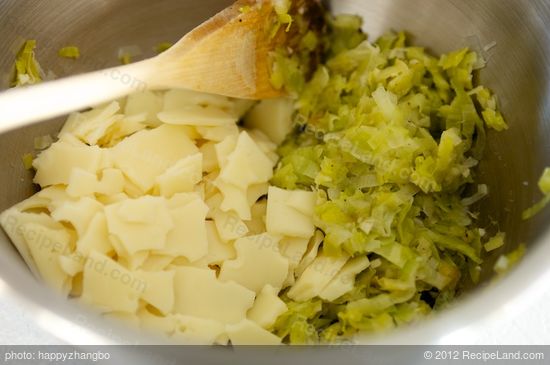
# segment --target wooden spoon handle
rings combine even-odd
[[[40,121],[57,117],[125,96],[133,92],[142,91],[149,89],[150,71],[150,61],[143,61],[134,64],[112,68],[39,84],[29,87],[16,88],[0,93],[0,110],[2,114],[0,121],[0,133]]]

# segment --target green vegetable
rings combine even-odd
[[[506,254],[499,257],[494,266],[494,270],[497,274],[502,275],[510,271],[523,257],[525,253],[525,244],[520,244],[516,249]]]
[[[60,49],[58,53],[60,57],[68,58],[71,59],[78,59],[80,56],[80,51],[78,47],[73,46],[69,46],[61,49]]]
[[[34,50],[36,46],[36,40],[27,40],[17,55],[15,65],[15,74],[10,85],[13,87],[35,84],[42,81],[41,73],[41,69],[35,58]]]
[[[306,343],[344,340],[359,331],[379,331],[415,321],[429,314],[433,308],[445,307],[469,282],[478,282],[483,249],[492,250],[503,244],[504,233],[487,240],[476,224],[473,205],[488,194],[486,185],[479,185],[476,194],[464,196],[475,181],[474,172],[484,150],[486,125],[500,131],[507,127],[497,107],[495,98],[485,87],[474,85],[473,70],[480,64],[476,52],[464,49],[435,58],[422,48],[408,46],[405,33],[389,33],[372,45],[361,31],[361,17],[345,15],[328,19],[328,33],[302,40],[302,49],[310,49],[315,45],[323,45],[322,63],[309,76],[303,71],[304,59],[297,53],[276,53],[272,77],[274,85],[287,88],[296,99],[295,131],[279,148],[280,160],[271,183],[286,189],[303,189],[317,191],[319,198],[315,213],[315,225],[325,233],[323,251],[331,255],[368,256],[372,266],[358,276],[353,290],[332,302],[315,299],[304,304],[287,301],[290,310],[281,316],[275,326],[275,332],[291,343]],[[550,174],[544,188],[550,191]]]
[[[126,65],[131,63],[132,61],[132,56],[130,54],[124,53],[119,56],[119,60],[121,64]]]
[[[543,173],[538,183],[539,188],[545,196],[541,200],[531,207],[522,212],[522,219],[525,220],[529,219],[533,217],[545,208],[550,202],[550,168],[546,168]]]
[[[486,243],[485,243],[484,247],[487,252],[492,251],[501,247],[504,245],[505,236],[506,236],[504,232],[499,232]]]
[[[26,170],[31,170],[33,167],[33,162],[34,158],[32,154],[28,153],[22,156],[22,161],[23,165]]]

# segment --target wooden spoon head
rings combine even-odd
[[[277,21],[277,17],[271,1],[240,0],[193,30],[167,51],[157,57],[156,62],[157,72],[155,88],[182,88],[246,99],[263,99],[284,96],[284,91],[274,89],[270,81],[271,60],[270,53],[278,47],[284,46],[291,34],[282,27],[274,36],[273,28]]]

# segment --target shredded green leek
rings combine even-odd
[[[280,160],[271,183],[286,189],[303,189],[317,191],[319,198],[315,213],[315,225],[325,233],[323,251],[332,255],[367,256],[373,264],[358,276],[353,290],[331,303],[318,298],[300,304],[283,296],[290,310],[281,316],[275,325],[274,331],[290,343],[332,342],[346,339],[360,331],[377,332],[415,321],[429,314],[433,308],[441,308],[458,295],[467,284],[478,282],[483,249],[494,250],[504,243],[504,233],[489,239],[476,224],[474,206],[488,194],[486,185],[479,185],[477,194],[466,196],[466,187],[473,186],[475,169],[483,153],[486,127],[504,131],[507,127],[497,107],[496,98],[485,88],[474,84],[473,72],[479,59],[477,54],[466,48],[436,58],[422,48],[409,46],[405,33],[390,33],[371,44],[361,31],[362,21],[358,16],[345,15],[329,18],[329,29],[325,35],[302,33],[301,50],[305,53],[319,44],[323,44],[322,62],[309,77],[303,72],[304,61],[299,52],[275,54],[272,81],[275,87],[284,88],[296,98],[295,131],[279,148]],[[544,181],[544,188],[550,190],[550,182]]]
[[[41,69],[35,58],[34,50],[36,47],[36,40],[29,40],[26,41],[17,55],[15,65],[15,74],[10,85],[13,87],[36,84],[42,81]]]
[[[80,51],[78,47],[74,46],[70,46],[60,49],[58,53],[60,57],[72,59],[76,59],[80,58]]]

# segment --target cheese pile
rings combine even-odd
[[[314,228],[313,217],[317,197],[315,192],[285,190],[268,185],[278,158],[274,141],[281,142],[291,127],[292,103],[286,100],[263,101],[255,106],[249,102],[179,90],[143,92],[70,116],[53,144],[39,154],[32,164],[36,171],[34,182],[41,187],[40,192],[2,213],[1,224],[34,274],[64,295],[93,306],[105,315],[186,343],[278,344],[282,339],[270,332],[278,316],[288,309],[278,296],[281,290],[291,286],[288,297],[306,300],[318,295],[328,299],[338,296],[353,286],[352,276],[369,264],[366,258],[347,263],[346,257],[331,258],[318,251],[324,236]],[[237,124],[248,111],[246,122],[258,129],[243,129]]]

